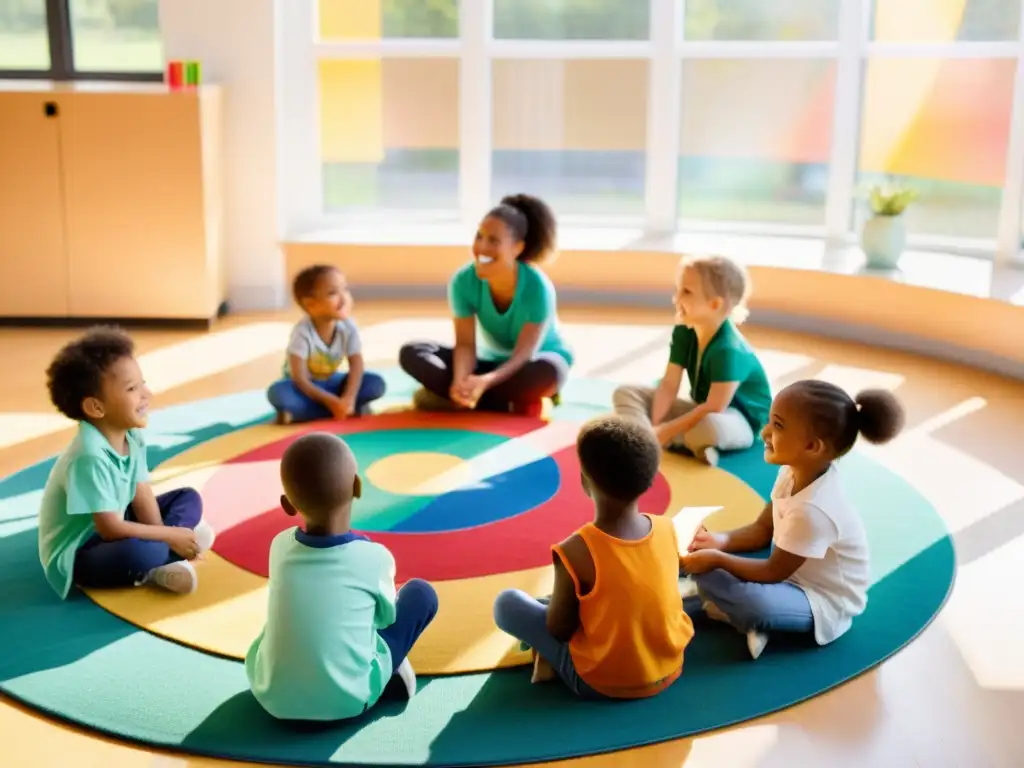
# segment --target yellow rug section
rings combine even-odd
[[[148,587],[119,590],[89,590],[88,595],[106,610],[147,631],[211,653],[242,659],[266,620],[266,580],[237,567],[211,552],[197,564],[200,586],[191,596],[176,596]],[[529,655],[518,650],[518,642],[496,629],[491,612],[494,599],[501,590],[514,587],[538,596],[551,593],[553,570],[548,567],[455,581],[434,582],[440,604],[438,615],[415,646],[409,658],[420,675],[437,675],[472,672],[528,663]],[[666,454],[661,468],[671,488],[670,513],[675,519],[681,549],[685,549],[696,527],[704,521],[713,529],[731,528],[754,520],[764,504],[753,490],[733,475],[680,456]],[[192,455],[189,475],[210,461],[210,454]]]

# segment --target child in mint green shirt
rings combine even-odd
[[[288,529],[273,539],[270,555],[268,616],[265,627],[246,653],[245,668],[253,696],[269,714],[281,720],[330,721],[356,717],[371,707],[390,689],[399,697],[411,697],[416,692],[416,676],[406,655],[437,613],[437,594],[427,582],[413,579],[396,592],[394,558],[385,547],[350,531],[351,505],[362,491],[355,458],[348,446],[335,435],[317,432],[302,436],[287,448],[281,462],[282,506],[287,514],[301,516],[305,527]]]
[[[187,487],[156,496],[150,486],[143,429],[147,424],[150,394],[133,353],[133,340],[114,329],[95,329],[65,346],[53,360],[46,374],[51,401],[65,416],[78,422],[77,434],[51,471],[44,490],[39,516],[39,556],[46,578],[60,599],[67,598],[75,584],[87,588],[112,588],[151,584],[182,595],[196,590],[198,578],[191,561],[210,548],[215,534],[202,519],[202,500],[196,491]]]
[[[413,399],[418,408],[438,410],[473,409],[539,416],[544,398],[556,398],[566,381],[575,357],[560,328],[555,287],[539,265],[556,250],[556,223],[553,213],[543,201],[525,194],[507,196],[480,221],[473,249],[474,260],[459,269],[449,282],[449,301],[455,329],[454,347],[427,340],[404,344],[398,357],[402,369],[423,386]]]

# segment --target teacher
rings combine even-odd
[[[507,196],[481,220],[472,249],[473,261],[456,271],[448,285],[449,302],[454,321],[455,347],[451,347],[427,340],[403,345],[398,358],[402,369],[424,387],[413,399],[419,409],[472,409],[540,416],[542,399],[557,394],[565,383],[574,356],[562,336],[557,315],[556,292],[551,280],[537,265],[553,254],[556,248],[556,223],[553,213],[542,200],[523,194]]]

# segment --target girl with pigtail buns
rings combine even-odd
[[[893,394],[885,390],[864,390],[854,398],[835,385],[820,380],[803,380],[786,387],[775,397],[763,433],[765,461],[780,468],[769,502],[754,523],[732,531],[717,534],[699,526],[681,562],[682,571],[694,578],[697,594],[683,601],[688,613],[702,611],[710,618],[729,623],[745,635],[752,658],[759,658],[772,632],[808,633],[821,646],[832,642],[849,630],[854,619],[865,610],[870,579],[868,541],[860,516],[844,494],[838,460],[851,450],[859,436],[875,444],[887,443],[902,430],[905,419],[903,408]],[[736,555],[770,548],[766,560]]]

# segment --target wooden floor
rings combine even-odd
[[[927,495],[955,532],[959,569],[954,595],[936,621],[916,642],[878,669],[830,693],[776,715],[716,733],[614,755],[547,765],[632,768],[822,766],[1005,768],[1024,766],[1024,592],[1020,566],[1024,551],[1024,384],[929,360],[808,337],[750,328],[746,332],[762,352],[775,386],[806,377],[824,377],[854,390],[868,386],[891,387],[908,407],[909,428],[897,442],[873,453]],[[265,387],[281,370],[283,346],[294,314],[228,318],[210,333],[157,331],[135,332],[143,365],[158,407],[230,392]],[[0,477],[60,450],[69,438],[68,424],[54,415],[45,390],[45,365],[72,331],[0,329],[0,357],[6,364],[0,383]],[[151,768],[199,768],[230,763],[153,752],[126,746],[47,720],[0,697],[0,737],[5,745],[3,764],[25,768],[76,766]],[[599,311],[562,312],[580,356],[575,375],[597,375],[625,381],[651,378],[664,366],[669,318],[664,313],[616,311],[613,320]],[[440,304],[376,304],[357,307],[369,364],[393,364],[398,344],[415,336],[449,332]],[[166,702],[168,707],[187,706],[187,702]]]

